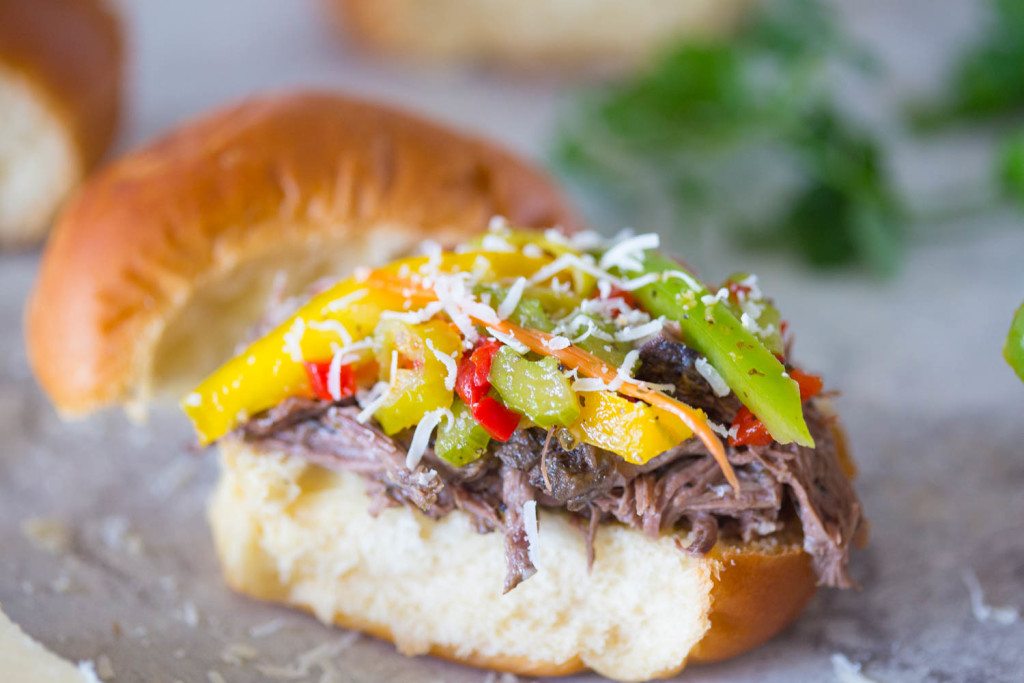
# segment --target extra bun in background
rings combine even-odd
[[[669,43],[683,36],[718,35],[732,30],[753,0],[443,0],[428,2],[417,0],[324,0],[335,13],[339,25],[348,34],[380,52],[420,62],[424,60],[438,62],[498,65],[515,69],[613,74],[634,68]]]
[[[283,273],[293,294],[324,274],[345,275],[357,266],[378,264],[409,251],[427,238],[451,243],[482,231],[494,215],[504,216],[518,225],[576,227],[575,215],[545,175],[517,157],[489,143],[387,107],[327,93],[305,92],[255,98],[214,112],[113,163],[89,180],[62,211],[43,257],[40,274],[27,310],[27,348],[38,379],[60,411],[73,416],[116,403],[140,405],[158,388],[176,393],[227,359],[243,334],[263,313],[274,276]]]
[[[119,21],[102,0],[0,0],[0,246],[24,246],[42,238],[59,204],[101,158],[113,138],[120,111],[124,52]]]

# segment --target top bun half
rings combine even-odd
[[[254,98],[196,120],[107,167],[79,190],[62,213],[43,257],[39,278],[27,308],[27,349],[39,381],[61,413],[76,416],[114,403],[139,408],[155,390],[179,390],[226,360],[246,329],[262,314],[274,279],[287,282],[287,293],[296,293],[320,276],[346,274],[359,265],[376,265],[411,250],[423,239],[453,243],[483,230],[495,215],[525,227],[578,227],[575,215],[545,174],[501,148],[394,109],[326,93],[306,92]]]

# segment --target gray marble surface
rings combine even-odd
[[[797,331],[797,357],[843,392],[839,401],[862,471],[858,486],[872,523],[872,545],[855,557],[853,573],[865,585],[862,592],[822,591],[798,623],[766,647],[730,663],[686,670],[689,682],[833,680],[832,654],[842,653],[876,681],[1024,681],[1024,624],[977,619],[963,572],[976,576],[989,604],[1024,608],[1024,389],[998,355],[1011,310],[1024,296],[1024,231],[1017,216],[993,216],[950,237],[921,240],[898,278],[882,283],[854,274],[822,276],[774,259],[710,254],[706,268],[713,277],[720,264],[757,271]],[[212,670],[229,682],[266,680],[258,666],[295,664],[302,654],[327,642],[335,653],[326,666],[335,679],[315,667],[293,680],[482,682],[486,673],[425,658],[405,659],[386,644],[324,628],[308,617],[233,596],[220,581],[202,509],[216,474],[214,459],[189,454],[189,429],[173,410],[157,410],[146,427],[134,426],[117,412],[66,425],[54,415],[27,370],[21,333],[22,304],[37,269],[35,254],[0,257],[0,603],[13,619],[59,654],[74,659],[108,659],[118,681],[207,681]],[[401,103],[497,137],[526,153],[538,154],[555,113],[559,84],[497,81],[474,74],[419,73],[372,62],[337,44],[310,2],[271,0],[221,2],[138,0],[128,5],[138,60],[132,78],[132,111],[121,146],[131,146],[211,104],[258,89],[296,83],[338,86]],[[969,31],[971,2],[906,0],[896,9],[881,0],[863,0],[846,7],[852,29],[873,43],[894,67],[887,98],[928,83],[930,72]],[[927,188],[980,170],[983,157],[975,140],[929,150],[901,149],[897,170],[907,187]],[[22,522],[33,517],[59,520],[69,536],[61,551],[50,553],[24,535]]]

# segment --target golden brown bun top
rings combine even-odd
[[[116,16],[103,0],[0,0],[0,61],[22,73],[45,92],[68,125],[81,151],[83,166],[88,168],[98,161],[111,141],[119,114],[124,51],[120,26]]]
[[[280,253],[296,253],[295,261],[330,250],[367,263],[408,249],[425,238],[454,242],[483,229],[494,215],[504,216],[516,225],[577,227],[573,213],[545,175],[502,149],[394,109],[330,94],[309,92],[254,98],[199,119],[110,165],[84,185],[62,213],[43,257],[39,278],[27,310],[27,347],[37,378],[60,410],[74,415],[113,403],[127,401],[150,377],[154,352],[170,321],[197,295],[235,278],[239,268]],[[214,326],[224,309],[199,324]],[[259,273],[268,280],[274,272]]]

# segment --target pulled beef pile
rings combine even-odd
[[[524,503],[533,500],[540,506],[565,510],[581,519],[592,562],[594,534],[601,523],[620,522],[652,536],[675,532],[684,551],[705,555],[722,535],[752,540],[779,532],[794,515],[802,526],[805,550],[811,555],[821,585],[843,587],[853,586],[847,570],[851,542],[862,520],[860,504],[841,466],[831,421],[812,400],[805,405],[805,415],[817,448],[775,444],[764,447],[726,447],[742,486],[734,493],[717,464],[697,439],[690,439],[642,466],[631,465],[615,455],[586,444],[574,443],[567,433],[530,428],[518,430],[507,443],[492,443],[488,453],[472,464],[457,469],[428,452],[412,472],[405,467],[406,442],[387,436],[373,425],[356,422],[357,408],[349,402],[331,403],[293,397],[240,427],[240,437],[261,448],[285,451],[327,468],[354,471],[366,479],[373,514],[389,506],[409,505],[436,519],[456,509],[467,512],[481,533],[499,530],[505,535],[507,560],[506,593],[537,571],[530,559],[522,512]],[[698,354],[673,338],[659,336],[642,347],[637,379],[676,385],[676,397],[706,412],[714,421],[729,425],[741,405],[733,395],[718,397],[694,366]]]

